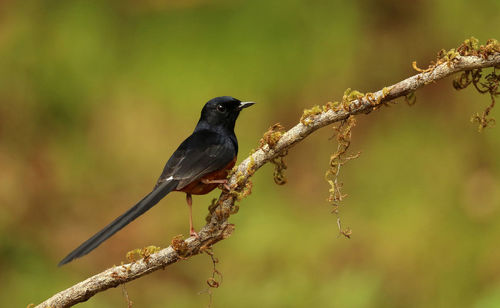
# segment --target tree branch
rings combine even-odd
[[[184,241],[177,238],[172,241],[172,245],[155,253],[145,255],[143,259],[108,269],[56,294],[36,307],[68,307],[87,300],[97,293],[130,281],[165,267],[180,260],[203,252],[217,242],[228,237],[234,229],[234,225],[228,223],[228,219],[234,210],[234,204],[247,194],[250,184],[249,180],[255,171],[268,162],[284,154],[292,147],[320,128],[345,119],[352,115],[363,113],[368,113],[386,103],[399,97],[403,97],[428,84],[433,83],[455,73],[465,71],[489,67],[500,67],[500,52],[495,49],[487,55],[482,54],[465,56],[456,54],[444,61],[438,61],[437,64],[422,72],[374,93],[370,93],[358,98],[335,105],[328,105],[305,114],[299,123],[289,130],[280,135],[276,142],[268,142],[240,163],[229,178],[229,185],[233,189],[229,192],[222,192],[216,206],[212,208],[206,224],[199,233],[199,239],[191,237]]]

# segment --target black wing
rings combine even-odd
[[[158,181],[157,185],[169,180],[175,180],[180,181],[176,189],[181,189],[187,185],[205,175],[223,168],[229,164],[237,156],[236,141],[229,137],[212,131],[202,130],[194,133],[181,144],[168,161]]]

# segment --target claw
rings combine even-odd
[[[195,236],[198,240],[200,237],[196,231],[195,232],[194,228],[191,228],[190,231],[190,236]]]

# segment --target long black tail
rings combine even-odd
[[[69,254],[57,265],[61,266],[71,261],[76,258],[81,257],[87,254],[97,247],[103,242],[135,219],[144,213],[156,204],[166,195],[173,190],[174,190],[178,183],[175,179],[164,183],[159,185],[150,193],[135,205],[122,215],[117,218],[103,229],[90,238]]]

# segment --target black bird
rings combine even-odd
[[[181,191],[186,193],[186,198],[189,210],[190,235],[198,236],[193,227],[192,218],[192,194],[206,194],[214,189],[220,184],[226,185],[228,172],[235,165],[238,148],[238,143],[234,131],[235,122],[241,110],[254,104],[253,102],[244,102],[229,96],[215,97],[206,103],[202,109],[200,119],[191,135],[183,141],[167,162],[153,190],[134,206],[124,213],[69,254],[60,262],[59,266],[66,264],[76,258],[81,257],[89,253],[103,242],[136,218],[144,213],[156,204],[171,191]]]

